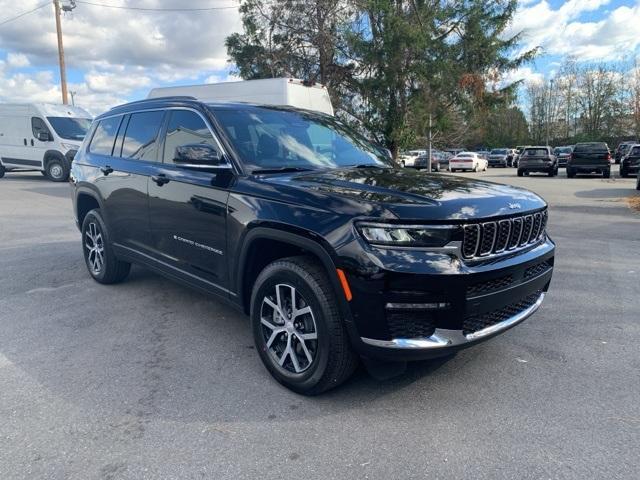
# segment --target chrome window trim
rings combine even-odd
[[[185,110],[195,112],[203,121],[214,139],[216,145],[231,167],[235,174],[240,174],[238,166],[234,163],[232,158],[225,149],[219,139],[218,136],[213,129],[208,119],[199,111],[193,107],[185,106],[167,106],[165,107],[158,107],[137,109],[124,112],[119,112],[105,115],[95,120],[100,121],[113,117],[131,115],[139,113],[158,111]],[[172,164],[167,164],[163,161],[151,162],[152,163],[164,165],[174,165]]]

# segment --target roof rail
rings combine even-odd
[[[159,97],[143,99],[115,106],[109,110],[113,110],[125,106],[142,104],[147,103],[151,103],[159,101],[163,101],[176,100],[176,101],[183,100],[198,100],[196,97],[183,95],[182,96],[178,95],[171,96]]]

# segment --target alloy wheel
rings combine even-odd
[[[87,256],[87,262],[93,274],[96,275],[100,274],[103,269],[104,263],[104,240],[99,226],[92,221],[85,232],[85,247],[88,251]]]
[[[307,370],[313,363],[318,349],[318,335],[314,315],[311,307],[300,293],[293,286],[286,284],[276,284],[272,291],[263,298],[260,312],[260,316],[263,338],[269,353],[277,364],[282,368],[294,374],[300,374]]]

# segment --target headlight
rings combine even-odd
[[[78,150],[79,148],[79,146],[74,144],[62,143],[60,143],[61,146],[67,150]]]
[[[358,230],[368,243],[373,245],[407,247],[442,247],[450,242],[454,229],[455,228],[449,225],[444,226],[434,225],[427,226],[417,225],[402,225],[371,223],[359,223],[357,226]]]

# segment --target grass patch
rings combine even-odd
[[[627,202],[630,208],[636,212],[640,212],[640,195],[635,195],[637,196],[632,196],[627,198]]]

